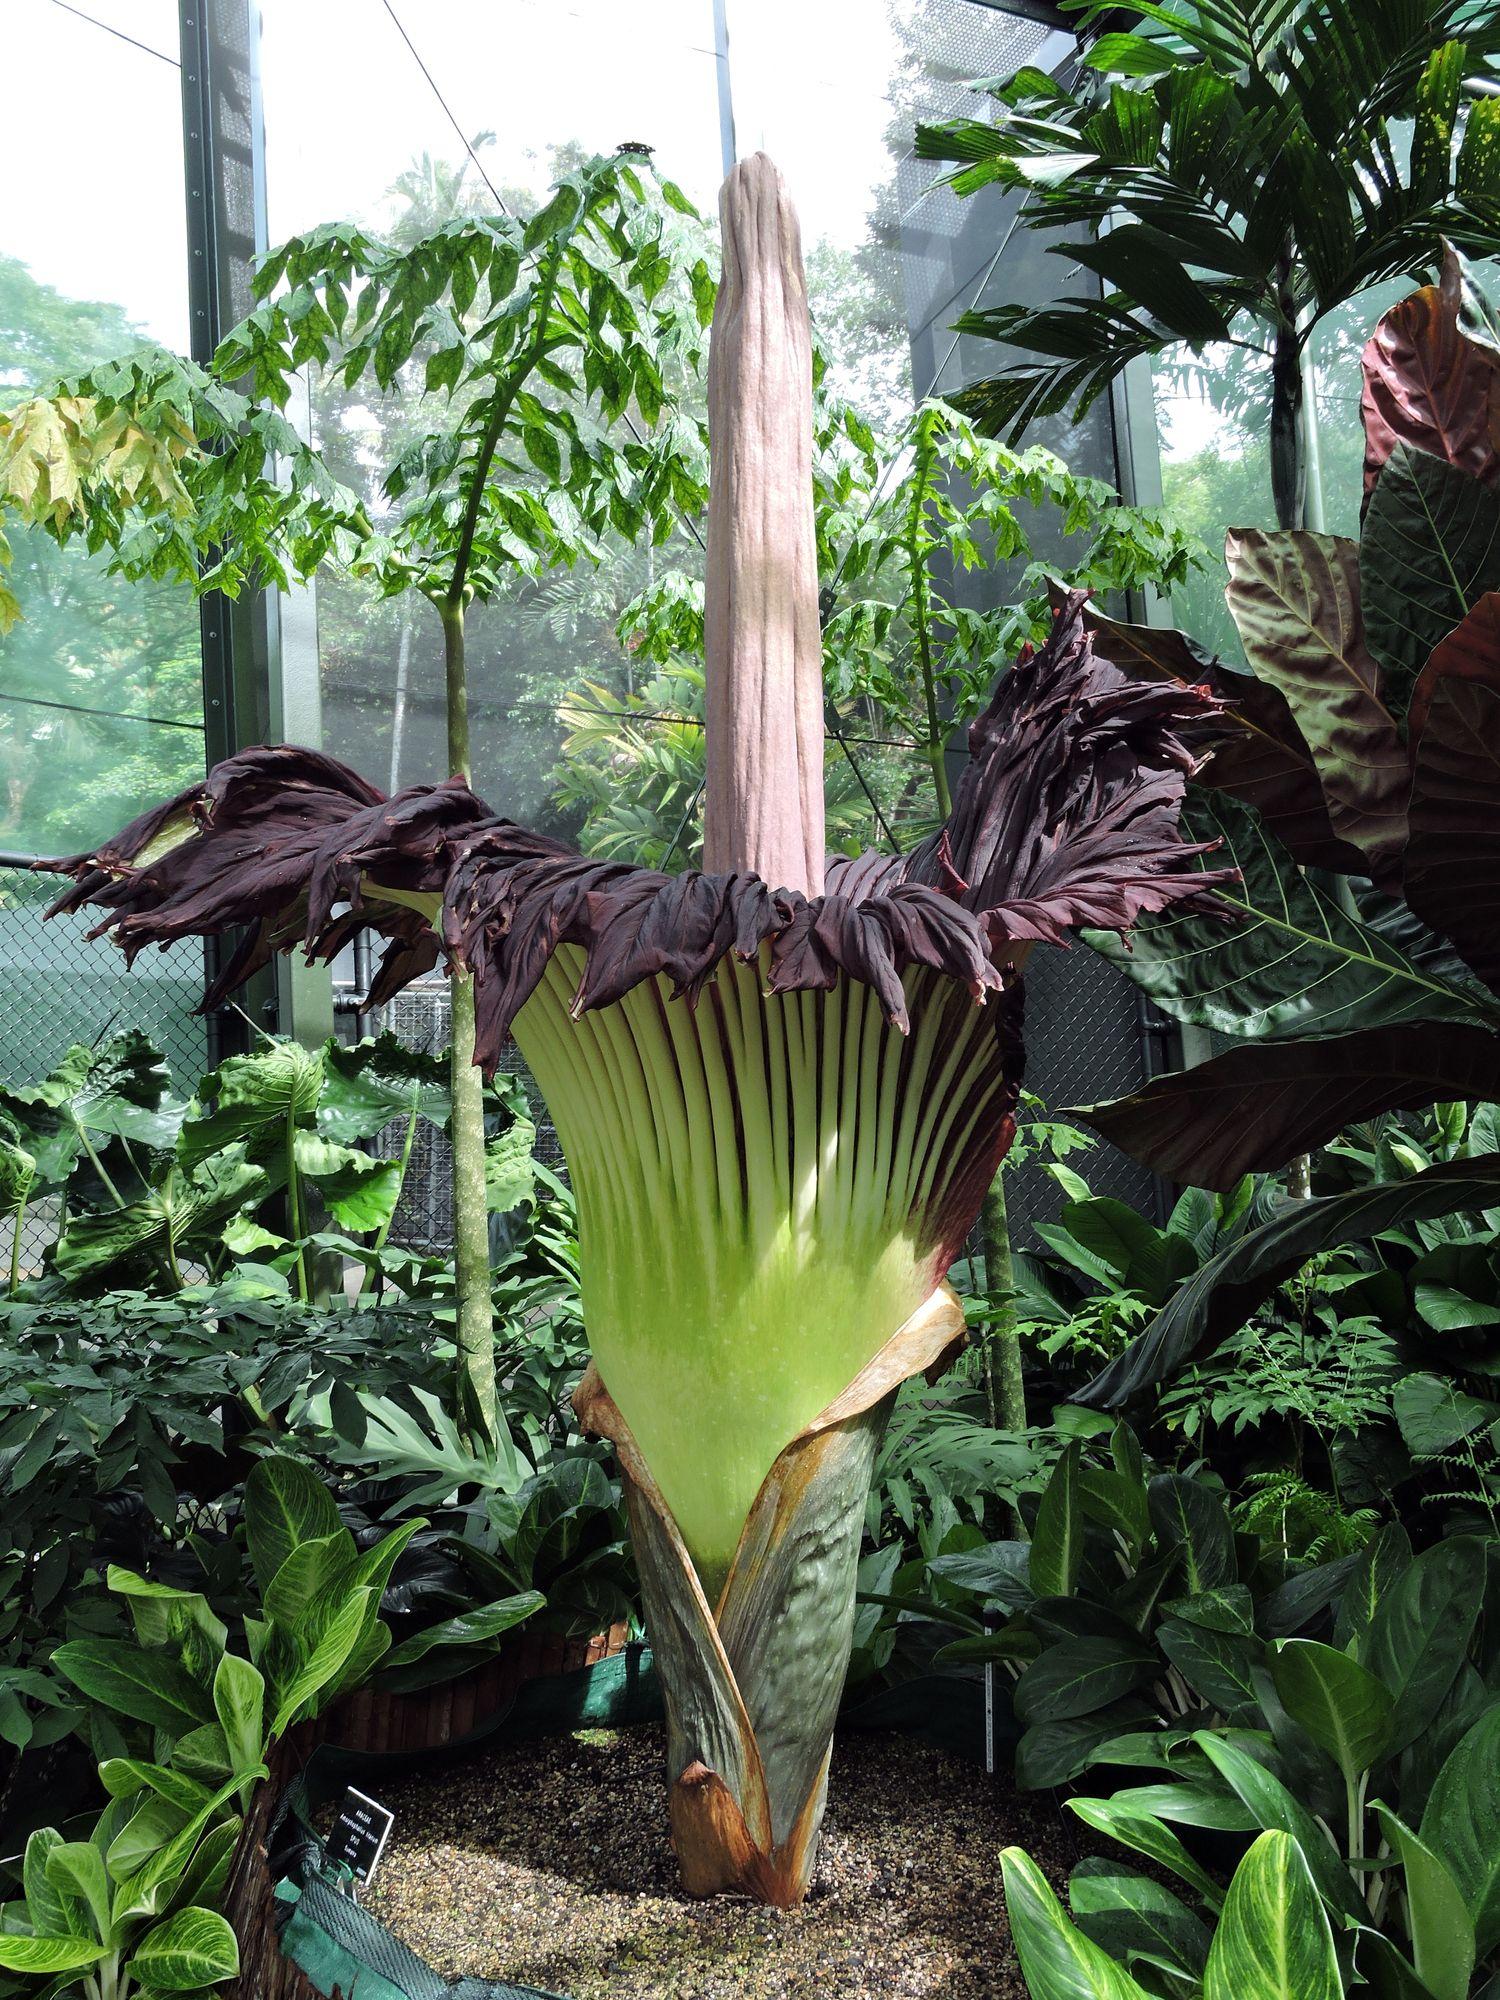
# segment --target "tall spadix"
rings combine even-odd
[[[704,807],[704,866],[717,873],[748,869],[770,884],[817,897],[824,887],[824,707],[813,485],[812,344],[799,223],[780,171],[760,152],[733,168],[720,193],[723,272],[713,318],[708,384],[711,463],[705,598],[707,768]]]

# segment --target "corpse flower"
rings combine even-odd
[[[651,1640],[667,1697],[671,1826],[686,1888],[698,1894],[734,1887],[783,1906],[801,1900],[811,1876],[850,1636],[864,1500],[881,1431],[900,1383],[941,1366],[963,1338],[963,1313],[943,1282],[1010,1140],[1021,1069],[1019,969],[1030,947],[1084,925],[1124,931],[1144,912],[1213,906],[1213,885],[1177,828],[1190,757],[1177,733],[1213,706],[1199,690],[1134,682],[1093,653],[1077,595],[1062,603],[1048,644],[1015,664],[970,732],[970,757],[946,828],[907,856],[824,860],[822,811],[823,707],[811,477],[811,353],[797,224],[778,174],[761,155],[733,172],[722,195],[725,270],[715,315],[709,390],[713,472],[708,547],[706,868],[673,875],[588,858],[495,814],[458,778],[385,796],[331,757],[290,746],[246,751],[94,852],[56,865],[75,877],[57,909],[94,904],[124,951],[251,927],[204,1003],[210,1006],[278,950],[329,959],[361,928],[386,940],[374,999],[444,962],[474,975],[478,1062],[492,1071],[512,1033],[551,1109],[578,1202],[582,1301],[594,1360],[576,1396],[582,1421],[615,1444],[625,1482]]]

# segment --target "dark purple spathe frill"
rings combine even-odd
[[[54,911],[94,905],[106,912],[93,935],[110,932],[132,958],[145,945],[251,927],[204,1000],[210,1007],[276,952],[303,943],[311,957],[331,958],[361,928],[388,941],[371,998],[382,1000],[436,964],[443,948],[476,977],[479,1061],[493,1068],[509,1028],[559,945],[577,945],[586,956],[574,1008],[606,1007],[647,977],[667,978],[675,995],[694,1000],[727,952],[749,960],[768,945],[771,991],[828,990],[842,974],[871,986],[892,1024],[909,1027],[902,973],[920,966],[960,981],[978,1001],[997,989],[1017,947],[1088,925],[1125,931],[1144,913],[1214,908],[1213,888],[1234,874],[1203,872],[1178,827],[1191,756],[1177,732],[1215,709],[1199,690],[1134,682],[1092,652],[1077,592],[1063,603],[1046,646],[1016,663],[970,731],[970,755],[947,827],[908,856],[833,861],[822,897],[773,888],[749,873],[676,875],[590,859],[496,815],[460,780],[407,788],[388,799],[334,758],[289,745],[237,755],[96,851],[46,865],[75,878]],[[394,899],[398,895],[441,900],[441,942],[423,912]],[[187,816],[197,835],[152,853]]]

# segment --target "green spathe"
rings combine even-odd
[[[931,1292],[952,1251],[940,1256],[942,1207],[952,1173],[976,1136],[994,1133],[1006,1082],[992,1016],[952,982],[935,982],[913,1007],[909,1037],[888,1026],[870,988],[841,979],[831,992],[768,996],[759,966],[724,960],[693,1009],[658,980],[575,1020],[570,1010],[582,954],[564,946],[516,1022],[517,1039],[551,1107],[579,1197],[582,1294],[597,1366],[652,1469],[711,1598],[722,1585],[753,1501],[780,1450],[835,1398]],[[907,974],[912,994],[928,975]]]

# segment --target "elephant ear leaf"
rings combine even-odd
[[[1073,1925],[1035,1863],[1018,1847],[1005,1848],[1000,1857],[1009,1925],[1031,2000],[1149,2000],[1142,1986],[1102,1948]]]
[[[1464,960],[1493,991],[1500,992],[1500,591],[1489,590],[1435,649],[1416,683],[1409,718],[1413,771],[1409,842],[1405,864],[1405,895],[1412,908],[1423,921],[1450,938]]]
[[[405,1048],[389,1030],[347,1047],[331,1044],[326,1051],[322,1095],[317,1114],[318,1127],[327,1137],[344,1144],[359,1144],[377,1135],[391,1120],[415,1115],[444,1128],[452,1113],[447,1064],[441,1057]]]
[[[1366,503],[1375,489],[1382,468],[1398,444],[1412,445],[1491,485],[1500,479],[1500,355],[1469,337],[1462,323],[1466,272],[1460,255],[1446,245],[1439,284],[1423,286],[1385,312],[1363,350],[1361,411],[1365,440],[1364,485]]]
[[[1344,1989],[1329,1921],[1298,1842],[1284,1831],[1264,1832],[1248,1850],[1234,1874],[1204,1972],[1203,2000],[1342,2000]]]
[[[1314,758],[1335,834],[1365,856],[1366,871],[1378,880],[1393,873],[1404,843],[1409,773],[1405,751],[1383,694],[1381,673],[1365,641],[1357,547],[1345,539],[1300,531],[1242,530],[1227,536],[1228,602],[1252,670],[1282,693]]]

